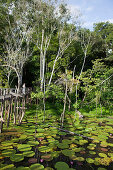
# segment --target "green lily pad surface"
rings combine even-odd
[[[10,156],[10,160],[14,162],[19,162],[23,160],[24,158],[25,157],[21,154],[14,154]]]
[[[58,170],[65,170],[69,169],[69,167],[67,163],[63,162],[58,162],[55,164],[55,168]]]
[[[34,164],[30,166],[30,170],[44,170],[44,166],[38,163],[36,164]]]

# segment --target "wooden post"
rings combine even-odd
[[[14,102],[14,122],[12,123],[16,124],[16,114],[17,116],[16,109],[17,101],[17,97],[15,97]]]
[[[11,108],[12,97],[10,96],[8,99],[9,103],[8,114],[7,123],[7,127],[9,127],[10,120]]]
[[[0,122],[0,133],[2,133],[4,121],[3,118],[3,113],[4,109],[3,111],[4,107],[4,95],[1,101],[1,106],[0,117],[1,115]]]

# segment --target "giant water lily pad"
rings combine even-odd
[[[80,152],[81,150],[81,148],[73,148],[72,150],[75,152]]]
[[[79,144],[78,142],[79,145],[83,145],[89,142],[86,140],[79,140]]]
[[[39,144],[39,142],[37,141],[28,141],[27,144],[31,145],[29,146],[34,146]]]
[[[18,144],[17,147],[19,151],[27,151],[32,149],[30,145],[26,144]]]
[[[6,157],[10,157],[11,155],[16,153],[17,152],[13,149],[8,149],[3,151],[2,150],[2,155]]]
[[[35,152],[31,151],[27,151],[23,152],[23,155],[26,157],[31,157],[35,155]]]
[[[24,158],[25,157],[21,154],[14,154],[10,156],[10,160],[14,162],[19,162],[23,160]]]
[[[3,164],[2,168],[1,166],[0,169],[1,170],[10,170],[14,168],[14,165],[12,164],[6,165],[8,164]]]
[[[65,170],[69,169],[69,167],[67,163],[63,162],[58,162],[55,164],[55,168],[58,170]]]
[[[60,143],[56,146],[58,146],[58,148],[64,149],[69,148],[69,145],[68,144],[63,142],[64,143]]]
[[[56,157],[54,158],[58,157],[61,152],[62,151],[55,151],[51,153],[52,157]]]
[[[42,147],[38,147],[38,150],[41,152],[49,152],[53,150],[53,148],[46,146],[40,146]]]
[[[62,153],[66,156],[69,156],[70,157],[75,154],[75,152],[71,150],[67,149],[63,150],[62,149]]]
[[[96,153],[97,152],[91,151],[89,151],[90,154],[95,155]]]
[[[68,144],[72,144],[72,140],[67,139],[63,139],[62,142],[63,143]]]
[[[94,160],[90,158],[86,158],[86,161],[89,163],[94,163]]]
[[[75,157],[77,158],[73,159],[81,162],[85,160],[83,157]]]
[[[102,157],[107,157],[107,155],[103,153],[99,153],[99,156]]]
[[[51,161],[53,159],[52,154],[44,154],[46,155],[42,155],[41,158],[46,161]]]
[[[30,166],[30,170],[44,170],[44,166],[38,163],[36,164],[34,164]]]

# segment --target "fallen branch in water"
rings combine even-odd
[[[80,136],[87,139],[92,140],[96,140],[94,139],[80,134],[77,134],[77,133],[66,130],[52,126],[50,126],[48,127],[52,127],[65,132],[75,135]]]

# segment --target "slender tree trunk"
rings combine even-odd
[[[11,107],[12,97],[10,97],[9,102],[8,114],[7,123],[7,127],[9,127],[10,120],[11,112]]]
[[[43,102],[44,112],[44,116],[43,121],[45,121],[45,79],[44,81],[44,93]]]
[[[43,53],[43,49],[44,37],[44,31],[42,28],[42,38],[40,50],[40,79],[41,83],[40,86],[40,90],[43,91],[43,86],[44,76],[45,62],[45,58]]]
[[[64,120],[64,116],[66,107],[66,103],[67,93],[68,88],[67,83],[67,78],[65,82],[66,83],[65,90],[64,105],[63,111],[61,115],[61,119],[62,127],[63,127]],[[67,69],[66,71],[66,76],[67,74]]]
[[[16,114],[17,116],[16,109],[17,101],[17,97],[15,97],[14,102],[14,122],[12,123],[16,124]]]
[[[21,74],[19,75],[18,76],[18,93],[20,93],[20,91],[22,84],[22,74]]]

